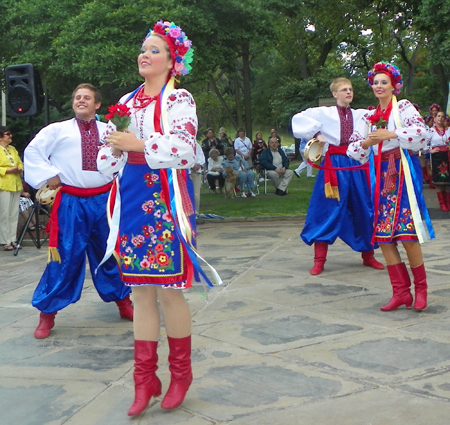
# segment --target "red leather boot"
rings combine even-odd
[[[134,311],[130,297],[128,294],[125,298],[119,301],[116,301],[119,310],[120,316],[123,319],[128,319],[132,321],[133,321],[133,315]]]
[[[448,192],[443,192],[445,196],[444,198],[446,202],[446,206],[448,211],[450,211],[450,193]]]
[[[447,206],[447,198],[446,193],[442,192],[437,192],[437,196],[439,204],[441,210],[446,212],[450,210],[449,209]]]
[[[375,269],[382,270],[385,268],[383,264],[377,261],[374,256],[374,250],[369,250],[371,251],[366,251],[361,253],[361,256],[363,260],[363,265],[366,266],[371,267]]]
[[[169,358],[169,369],[171,373],[171,380],[169,388],[161,404],[161,408],[166,409],[173,409],[181,405],[193,379],[191,364],[191,336],[183,338],[174,338],[168,337],[169,349],[170,349]]]
[[[426,275],[424,264],[417,267],[410,267],[414,277],[415,297],[414,308],[417,310],[424,310],[427,306],[427,287],[428,289]]]
[[[128,416],[135,416],[141,413],[147,408],[152,396],[157,397],[161,395],[161,383],[159,379],[156,375],[158,357],[157,354],[158,341],[149,341],[135,340],[135,351],[134,355],[135,363],[135,369],[133,374],[135,385],[135,396],[134,401],[128,412]]]
[[[54,327],[55,323],[55,317],[57,313],[51,313],[49,314],[40,312],[40,318],[39,323],[34,333],[34,337],[38,339],[42,339],[47,338],[50,334],[51,329]]]
[[[324,242],[315,242],[314,245],[314,250],[315,254],[314,259],[314,265],[310,272],[311,275],[318,275],[323,271],[324,267],[324,263],[326,262],[326,258],[328,249],[328,245]]]
[[[393,291],[393,295],[389,303],[379,309],[382,311],[389,311],[396,310],[400,306],[404,304],[406,305],[406,308],[411,308],[413,300],[410,290],[411,283],[407,268],[404,263],[388,266],[387,267]]]
[[[422,173],[423,181],[427,182],[427,184],[429,180],[427,172],[427,168],[426,167],[422,167]]]

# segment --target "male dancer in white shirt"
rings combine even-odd
[[[133,309],[129,295],[131,289],[123,285],[114,257],[95,273],[96,268],[104,256],[109,229],[106,217],[107,201],[112,178],[98,172],[96,163],[100,136],[107,126],[95,119],[96,111],[101,107],[101,95],[97,88],[84,82],[74,90],[72,97],[72,106],[76,118],[51,124],[41,130],[25,149],[24,164],[26,182],[37,189],[48,183],[49,189],[60,189],[55,199],[50,220],[49,262],[34,293],[32,303],[40,312],[40,320],[34,334],[35,338],[47,338],[54,325],[57,312],[80,298],[85,276],[86,254],[88,258],[94,285],[103,301],[108,302],[114,301],[118,305],[120,316],[133,321]]]
[[[329,87],[337,103],[337,106],[310,108],[294,116],[292,120],[293,137],[310,139],[316,137],[322,146],[327,148],[325,159],[321,165],[326,168],[319,171],[311,198],[304,228],[301,234],[302,240],[309,245],[314,244],[314,266],[309,273],[316,276],[323,271],[329,245],[333,244],[338,236],[355,251],[362,253],[363,264],[376,269],[384,269],[384,266],[375,259],[371,240],[373,232],[373,207],[369,187],[365,170],[335,170],[339,168],[360,167],[360,163],[350,158],[346,154],[349,138],[353,132],[354,124],[367,110],[354,110],[349,107],[354,95],[351,82],[345,78],[335,78]],[[337,186],[333,187],[337,178]]]

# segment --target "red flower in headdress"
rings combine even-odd
[[[396,95],[400,93],[400,90],[403,85],[402,77],[399,69],[394,65],[390,63],[386,62],[379,62],[374,65],[372,70],[368,72],[367,78],[369,86],[372,86],[374,77],[379,73],[383,73],[390,77],[394,90],[393,94]]]

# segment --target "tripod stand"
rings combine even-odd
[[[43,241],[44,243],[47,239],[47,237],[41,242],[41,232],[39,220],[40,213],[41,211],[49,217],[50,217],[49,213],[44,209],[41,208],[41,205],[36,199],[35,202],[31,208],[31,211],[28,217],[22,230],[18,240],[17,245],[14,251],[14,256],[17,256],[19,250],[23,241],[25,235],[28,231],[30,237],[36,248],[40,249]],[[31,221],[33,216],[35,217],[35,223],[36,235],[35,237],[29,229],[29,225]]]

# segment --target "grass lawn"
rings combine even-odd
[[[202,185],[200,204],[200,213],[207,214],[215,214],[225,217],[243,217],[274,216],[305,216],[307,211],[312,191],[316,178],[306,178],[306,170],[304,170],[300,179],[294,175],[288,188],[288,196],[278,196],[274,194],[275,190],[271,181],[267,181],[267,194],[264,194],[264,182],[259,182],[260,195],[255,198],[242,198],[238,197],[231,199],[225,199],[223,194],[218,194],[208,193],[208,184]],[[298,165],[298,160],[291,164],[290,169],[294,170]],[[318,170],[314,170],[315,175]]]

